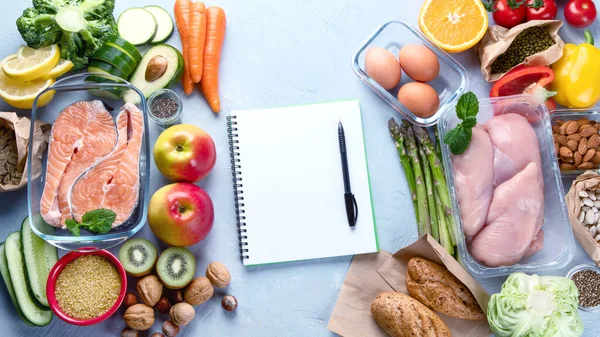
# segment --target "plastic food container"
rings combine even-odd
[[[453,215],[458,236],[457,241],[459,256],[464,267],[474,276],[484,278],[506,275],[516,272],[534,273],[539,271],[560,269],[568,264],[575,254],[575,242],[571,227],[568,219],[562,182],[554,148],[549,114],[543,102],[529,95],[514,96],[488,99],[480,99],[480,109],[476,119],[482,124],[489,120],[495,115],[501,115],[509,113],[517,113],[528,118],[537,136],[540,146],[544,184],[544,223],[542,228],[544,232],[544,246],[538,253],[511,266],[496,267],[492,268],[481,264],[471,256],[467,249],[460,216],[460,205],[458,204],[450,151],[447,145],[442,146],[443,158],[447,180],[453,205]],[[455,104],[447,107],[439,124],[439,132],[442,139],[446,133],[457,125],[458,121],[455,111]]]
[[[597,273],[600,273],[600,268],[599,268],[592,264],[580,264],[571,269],[567,274],[566,277],[570,279],[574,274],[580,271],[585,270],[591,270]],[[587,307],[579,306],[579,309],[584,311],[591,312],[596,312],[600,311],[600,306],[591,307]]]
[[[61,258],[53,267],[49,275],[47,285],[47,294],[50,307],[54,314],[58,316],[62,320],[70,324],[81,326],[93,325],[101,322],[107,319],[117,311],[123,302],[127,289],[127,275],[120,261],[112,254],[105,250],[94,251],[96,248],[82,248],[80,252],[70,252]],[[121,283],[120,291],[116,301],[110,309],[101,315],[95,318],[83,320],[74,318],[67,315],[59,306],[55,294],[57,278],[68,263],[72,262],[76,259],[86,255],[97,255],[106,258],[109,262],[115,266],[119,275]],[[90,250],[90,252],[85,252],[85,250]]]
[[[430,126],[437,123],[445,106],[458,99],[467,90],[469,79],[465,69],[444,51],[428,41],[426,37],[409,24],[398,20],[392,20],[385,23],[375,31],[359,49],[356,53],[353,60],[353,69],[359,78],[364,82],[380,97],[405,118],[415,124],[422,126]],[[373,47],[381,47],[390,51],[397,57],[401,48],[408,44],[420,44],[424,45],[433,51],[439,59],[440,71],[436,79],[428,83],[437,91],[440,101],[440,106],[437,112],[430,117],[426,118],[417,117],[398,101],[397,96],[400,86],[413,81],[403,72],[400,84],[395,88],[388,91],[367,75],[365,68],[365,57],[367,50]]]
[[[554,126],[556,125],[558,121],[563,121],[578,120],[584,118],[594,121],[600,122],[600,112],[594,108],[590,109],[572,109],[556,110],[550,115],[551,119],[551,125]],[[574,178],[589,170],[568,170],[570,171],[560,170],[562,177]],[[600,173],[600,168],[591,170]],[[557,163],[558,161],[558,157],[556,157]]]
[[[88,247],[92,246],[98,249],[105,249],[120,244],[140,230],[146,222],[147,214],[149,175],[148,159],[150,158],[150,150],[148,142],[148,126],[146,101],[144,95],[136,88],[129,83],[115,77],[109,76],[114,80],[121,83],[96,83],[83,81],[91,74],[83,73],[64,78],[56,82],[42,93],[52,90],[56,91],[54,98],[48,105],[41,107],[37,106],[37,98],[32,109],[32,120],[39,119],[52,124],[63,109],[72,103],[83,100],[100,100],[114,110],[108,112],[113,116],[117,116],[125,102],[117,98],[113,93],[122,93],[128,90],[134,90],[140,97],[140,102],[137,106],[142,112],[144,123],[144,133],[142,141],[139,164],[139,194],[138,203],[131,216],[125,223],[105,234],[95,234],[82,230],[79,237],[74,236],[67,230],[54,227],[46,223],[40,215],[40,202],[46,178],[47,147],[42,154],[42,171],[38,178],[32,179],[31,167],[28,167],[28,211],[31,228],[36,234],[49,243],[59,248],[67,250],[77,250],[83,247]],[[31,163],[33,153],[30,142],[28,159]],[[101,95],[108,98],[101,98],[96,95]],[[30,129],[30,138],[34,130]],[[110,77],[107,75],[100,75],[104,77]]]

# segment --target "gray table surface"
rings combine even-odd
[[[404,177],[387,130],[387,120],[395,112],[358,80],[351,70],[351,57],[362,42],[386,19],[395,17],[415,25],[422,0],[383,0],[374,2],[361,0],[228,0],[208,1],[206,5],[221,5],[227,12],[227,33],[221,61],[221,97],[223,113],[215,118],[199,94],[184,98],[183,122],[198,125],[210,133],[217,145],[218,161],[211,175],[199,184],[212,196],[216,213],[214,227],[207,239],[191,248],[197,257],[198,273],[202,273],[209,262],[216,260],[223,262],[229,267],[233,276],[232,285],[226,290],[239,299],[239,308],[231,315],[221,308],[218,295],[208,303],[198,308],[195,320],[181,332],[179,336],[335,336],[326,328],[351,259],[347,257],[247,268],[238,259],[236,229],[225,117],[230,110],[271,107],[345,99],[361,99],[374,205],[381,249],[394,252],[418,238],[412,206]],[[100,325],[89,327],[73,327],[56,318],[48,327],[30,328],[19,320],[7,295],[0,295],[0,336],[118,336],[125,324],[117,314]],[[22,41],[14,23],[22,11],[32,4],[30,0],[3,0],[3,14],[0,23],[0,53],[2,57],[15,52]],[[23,190],[0,195],[0,239],[17,230],[26,213],[27,193]],[[453,56],[468,69],[471,81],[470,90],[483,97],[489,92],[489,85],[480,76],[476,51],[470,50]],[[117,0],[116,16],[128,7],[158,4],[172,12],[173,0]],[[595,314],[582,313],[585,323],[585,336],[599,336],[600,330],[594,321]],[[151,193],[168,182],[151,162]],[[576,256],[568,267],[551,273],[563,276],[573,266],[590,260],[579,247]],[[483,280],[489,292],[497,292],[504,278]],[[138,235],[159,243],[146,226]],[[155,141],[161,131],[152,124],[150,140]],[[176,33],[167,43],[180,47],[179,37]],[[0,101],[0,111],[14,111],[11,107]],[[151,331],[160,331],[160,318]],[[184,95],[179,86],[177,92]]]

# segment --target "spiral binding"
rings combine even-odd
[[[232,179],[234,190],[234,195],[236,218],[238,230],[239,248],[240,258],[243,260],[249,258],[249,252],[247,238],[246,220],[244,207],[245,207],[244,201],[240,159],[238,158],[240,149],[238,140],[236,116],[227,116],[227,124],[232,173]]]

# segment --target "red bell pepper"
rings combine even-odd
[[[522,94],[530,94],[540,98],[545,101],[549,110],[552,111],[556,109],[556,104],[552,98],[557,92],[548,91],[545,87],[549,85],[554,79],[554,73],[551,68],[543,66],[536,66],[534,67],[519,67],[512,70],[500,78],[492,87],[490,93],[490,97],[499,97]]]

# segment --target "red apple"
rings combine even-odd
[[[180,124],[171,127],[162,132],[158,138],[154,146],[154,160],[160,172],[173,181],[198,182],[207,176],[214,166],[216,161],[216,147],[210,135],[200,128],[196,126],[188,124]]]
[[[191,246],[203,240],[211,230],[214,219],[214,210],[212,201],[210,197],[202,188],[190,183],[174,183],[163,187],[154,194],[151,199],[148,208],[148,222],[153,233],[162,241],[172,246]]]

